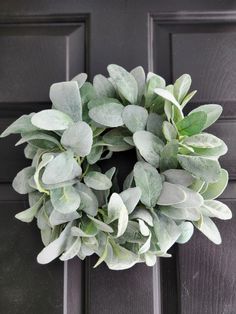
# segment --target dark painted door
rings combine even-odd
[[[142,64],[145,69],[155,71],[170,81],[184,73],[191,73],[193,80],[193,87],[200,90],[192,105],[206,103],[221,103],[224,108],[224,115],[212,131],[224,139],[229,146],[229,153],[223,160],[224,167],[230,172],[230,184],[223,196],[234,212],[236,185],[236,136],[236,26],[235,1],[196,0],[138,0],[99,1],[85,0],[1,0],[0,5],[0,125],[1,131],[13,120],[21,114],[49,107],[48,89],[51,83],[69,79],[79,72],[86,71],[92,76],[97,73],[105,73],[106,65],[110,63],[117,63],[129,69]],[[173,248],[174,258],[167,260],[161,260],[154,269],[139,265],[130,270],[119,272],[111,272],[103,265],[94,271],[92,267],[93,260],[88,260],[84,263],[74,260],[68,263],[56,262],[46,266],[37,265],[36,255],[42,246],[37,229],[33,224],[28,226],[13,219],[15,212],[27,206],[26,200],[12,191],[10,184],[15,173],[26,164],[21,148],[14,148],[15,137],[1,141],[0,160],[0,273],[0,314],[7,314],[147,314],[236,314],[236,217],[224,224],[218,223],[223,239],[223,245],[217,247],[197,233],[189,244]]]

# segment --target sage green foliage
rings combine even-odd
[[[21,138],[16,145],[27,144],[24,150],[25,156],[32,163],[17,174],[13,182],[13,187],[19,194],[28,194],[30,207],[15,215],[17,219],[29,223],[35,218],[45,247],[37,258],[39,263],[45,264],[59,257],[63,262],[76,256],[82,259],[95,253],[99,258],[95,266],[105,262],[110,269],[117,270],[129,268],[137,263],[144,262],[149,266],[154,266],[157,256],[169,257],[168,251],[174,243],[183,244],[190,240],[194,232],[194,226],[216,244],[221,244],[221,237],[213,218],[228,220],[233,216],[228,206],[217,200],[228,184],[228,172],[221,168],[218,158],[227,152],[227,146],[222,140],[205,130],[218,119],[222,112],[222,106],[215,104],[208,104],[197,107],[186,115],[183,110],[197,91],[191,91],[191,77],[185,73],[171,85],[167,85],[164,79],[151,71],[146,75],[142,67],[137,67],[130,72],[117,65],[108,65],[109,78],[99,74],[94,77],[93,84],[87,82],[87,74],[81,73],[68,82],[54,83],[50,89],[50,98],[53,104],[52,108],[20,117],[2,133],[1,138],[13,134],[20,134]],[[129,149],[137,153],[137,158],[133,168],[124,181],[122,191],[117,182],[117,169],[113,167],[105,172],[100,167],[103,161]]]

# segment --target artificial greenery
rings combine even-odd
[[[227,147],[223,141],[205,130],[218,119],[222,111],[221,106],[215,104],[201,105],[184,116],[183,110],[197,91],[189,92],[192,77],[184,73],[174,84],[166,86],[166,82],[162,77],[150,72],[146,76],[142,67],[138,67],[129,72],[117,65],[108,65],[109,79],[102,75],[96,75],[92,84],[86,81],[88,76],[82,72],[71,81],[53,84],[50,89],[52,108],[20,117],[1,134],[2,138],[16,132],[22,136],[16,145],[27,143],[24,150],[26,158],[32,160],[31,166],[25,168],[18,173],[13,182],[14,189],[20,194],[28,194],[30,208],[17,214],[16,218],[29,224],[35,217],[45,248],[38,254],[38,262],[43,264],[48,263],[58,257],[64,261],[77,256],[81,259],[96,253],[99,257],[95,267],[104,261],[110,269],[118,270],[128,268],[139,262],[144,262],[149,266],[155,265],[157,256],[170,257],[168,251],[174,243],[185,243],[191,238],[195,227],[216,244],[221,244],[221,236],[212,218],[230,219],[232,214],[228,206],[215,199],[224,191],[228,181],[228,172],[221,168],[217,158],[227,153]],[[114,167],[103,173],[100,167],[105,159],[126,150],[135,150],[138,157],[134,167],[125,180],[122,187],[118,187],[116,177],[117,171]]]

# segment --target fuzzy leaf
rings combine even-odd
[[[124,123],[129,130],[134,133],[137,131],[144,130],[147,122],[148,114],[147,110],[145,108],[135,105],[129,105],[125,107],[123,111],[122,116]]]

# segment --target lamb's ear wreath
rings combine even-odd
[[[53,84],[50,89],[52,108],[20,117],[3,132],[1,138],[13,133],[19,133],[21,138],[16,145],[27,143],[24,149],[25,157],[31,160],[31,165],[18,173],[13,182],[14,189],[20,194],[28,194],[30,207],[16,215],[17,219],[29,223],[35,218],[45,247],[38,255],[38,263],[46,264],[58,257],[64,261],[77,256],[82,259],[95,253],[99,258],[95,267],[104,261],[110,269],[117,270],[129,268],[137,263],[144,262],[149,266],[155,265],[157,256],[169,257],[168,251],[174,243],[186,243],[191,238],[195,227],[216,244],[221,244],[221,236],[212,218],[230,219],[232,215],[228,207],[216,199],[224,190],[228,182],[228,172],[220,167],[218,159],[227,152],[227,147],[222,140],[205,130],[218,119],[222,112],[222,106],[214,104],[201,105],[186,115],[182,111],[197,91],[190,91],[191,77],[187,74],[182,75],[173,85],[167,85],[163,78],[150,72],[146,76],[142,67],[138,67],[129,72],[117,65],[108,65],[109,78],[96,74],[92,84],[86,81],[88,76],[83,72],[70,81]],[[115,167],[103,173],[99,166],[106,159],[125,150],[136,150],[138,160],[118,191]]]

